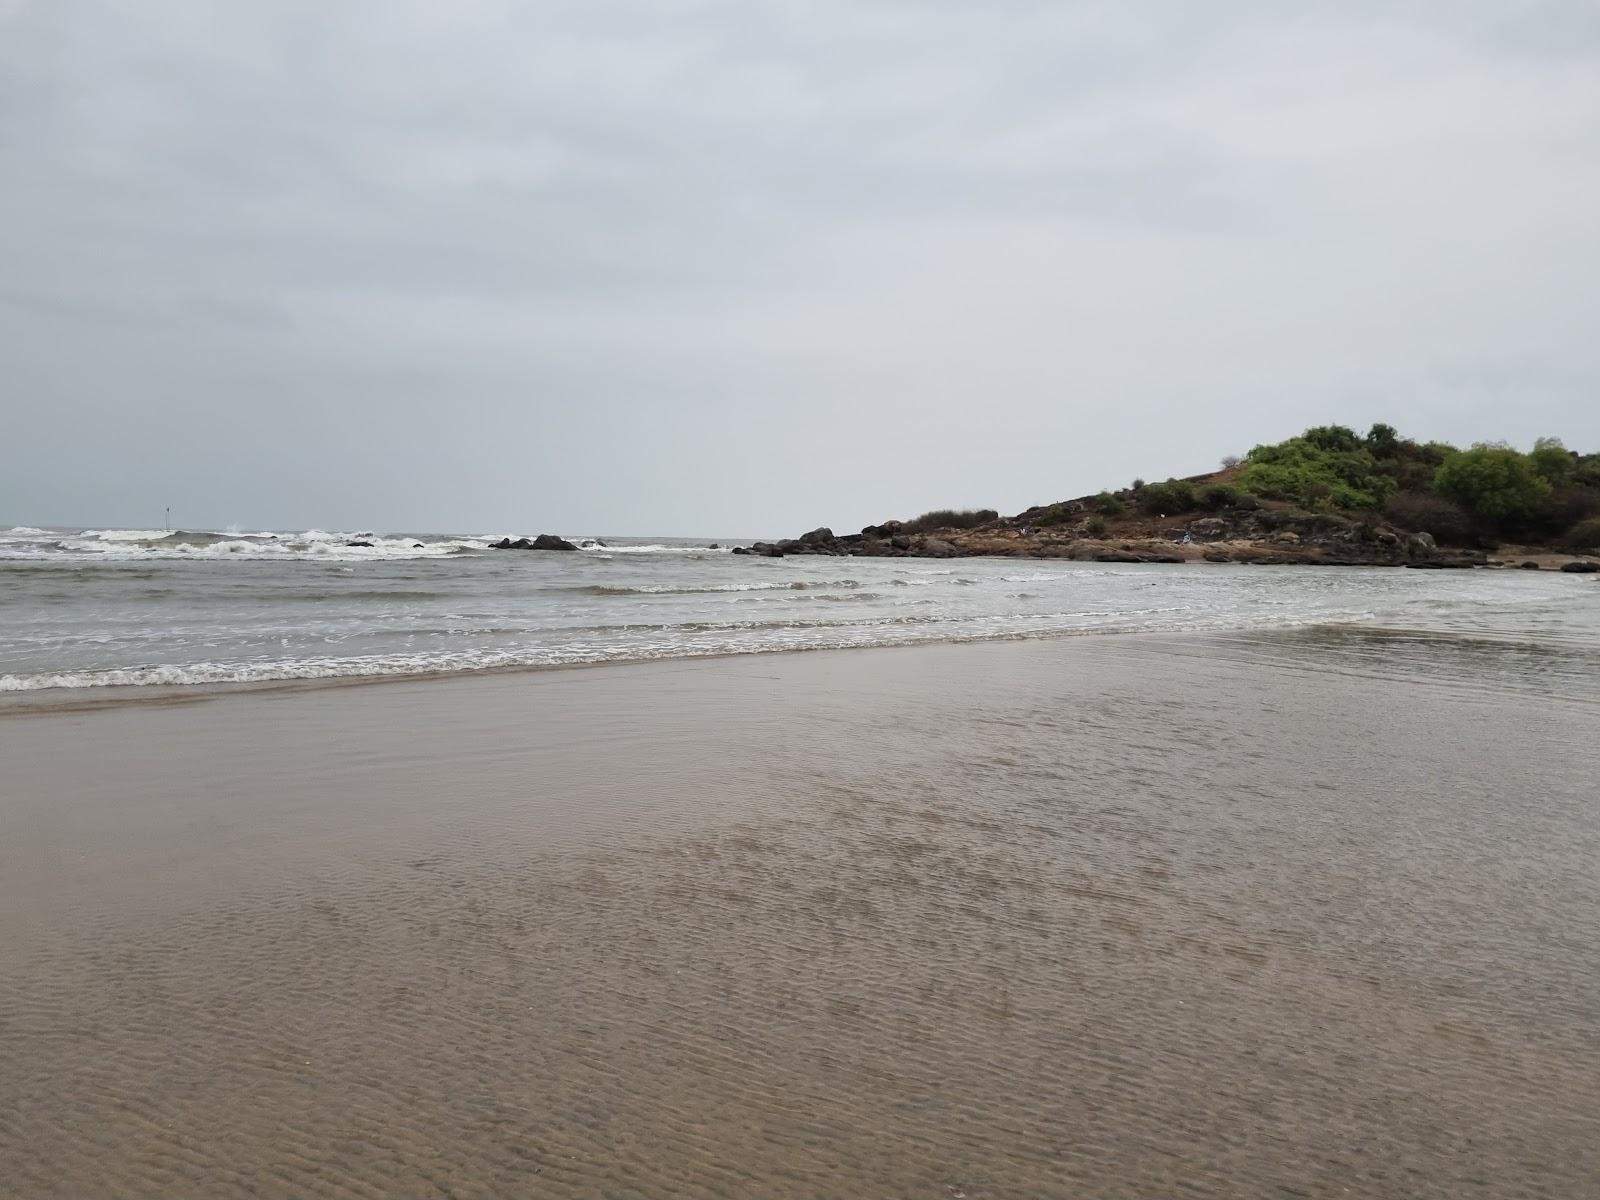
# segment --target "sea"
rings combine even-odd
[[[1461,572],[1226,565],[1118,565],[1023,559],[759,558],[730,552],[750,539],[574,536],[578,552],[493,550],[499,536],[348,531],[93,529],[16,526],[0,532],[0,693],[218,685],[450,673],[792,650],[1155,632],[1192,632],[1352,625],[1600,650],[1600,588],[1593,578],[1507,570]]]

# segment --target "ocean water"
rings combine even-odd
[[[771,651],[1054,636],[1344,626],[1489,639],[1586,654],[1600,650],[1600,587],[1593,578],[1517,571],[1437,572],[1337,568],[1117,565],[1005,559],[750,558],[729,553],[735,539],[686,539],[582,538],[578,553],[493,551],[482,536],[351,532],[92,530],[15,527],[0,533],[0,693],[428,674]]]

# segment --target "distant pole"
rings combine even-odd
[[[168,530],[172,530],[171,519],[171,510],[169,505],[165,511],[165,515],[166,523],[164,527]]]

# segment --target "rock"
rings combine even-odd
[[[1437,549],[1436,541],[1430,533],[1424,532],[1417,532],[1410,536],[1409,545],[1413,550],[1433,551]]]
[[[835,541],[835,536],[829,527],[820,527],[800,536],[798,541],[803,544],[811,546],[824,545]]]
[[[539,550],[576,551],[578,546],[558,536],[550,534],[541,534],[534,538],[529,548]]]
[[[1519,568],[1525,570],[1537,570],[1541,569],[1538,562],[1531,560],[1526,560],[1519,564]]]
[[[779,547],[770,543],[758,542],[751,545],[745,553],[766,557],[783,557],[784,553]]]
[[[1214,563],[1225,563],[1230,561],[1230,556],[1227,552],[1220,550],[1210,550],[1205,552],[1203,556],[1206,561]]]
[[[911,540],[907,535],[896,533],[889,537],[890,546],[898,550],[905,551],[911,549]]]
[[[1395,533],[1389,530],[1377,530],[1374,535],[1376,541],[1380,544],[1386,546],[1393,547],[1398,545],[1400,540],[1399,536]]]
[[[750,555],[754,553],[751,548],[740,546],[736,546],[732,548],[731,553],[735,555]]]
[[[712,550],[716,550],[721,548],[719,543],[710,543],[707,548]]]
[[[346,543],[346,547],[374,548],[374,542],[363,540],[353,540]]]
[[[1111,550],[1100,550],[1093,553],[1091,560],[1106,563],[1124,563],[1135,564],[1145,561],[1142,557],[1127,551],[1115,549]]]
[[[1274,534],[1271,539],[1275,543],[1286,545],[1299,545],[1301,541],[1300,535],[1290,530],[1284,530]]]
[[[1600,564],[1593,561],[1579,560],[1573,560],[1562,565],[1560,569],[1563,573],[1582,574],[1590,574],[1600,572]]]
[[[930,557],[950,557],[957,556],[960,552],[955,545],[943,539],[930,537],[922,540],[919,549],[920,554]]]
[[[1207,517],[1192,522],[1188,528],[1188,533],[1192,539],[1202,541],[1215,541],[1226,537],[1230,530],[1229,523],[1221,518],[1215,517]]]

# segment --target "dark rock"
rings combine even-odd
[[[736,546],[731,549],[731,553],[735,555],[750,555],[754,552],[750,548],[741,546]]]
[[[716,550],[721,548],[719,543],[710,543],[707,548],[712,550]]]
[[[1526,560],[1519,564],[1520,569],[1527,570],[1537,570],[1541,569],[1538,562],[1531,560]]]
[[[784,551],[774,544],[764,542],[758,542],[752,544],[745,553],[766,557],[784,557]]]
[[[374,548],[374,542],[363,540],[353,540],[346,543],[347,547]]]
[[[534,539],[529,548],[539,550],[575,551],[579,548],[571,542],[558,536],[550,534],[541,534]]]
[[[1580,574],[1590,574],[1600,572],[1600,564],[1593,561],[1575,560],[1563,564],[1560,570],[1565,573]]]
[[[1210,550],[1205,552],[1203,556],[1206,561],[1214,563],[1225,563],[1230,561],[1230,556],[1227,552],[1219,550]]]
[[[1192,522],[1188,528],[1188,532],[1191,538],[1198,541],[1212,541],[1219,540],[1227,536],[1231,530],[1228,521],[1218,517],[1207,517]]]
[[[930,537],[922,539],[918,550],[920,554],[930,557],[953,557],[959,555],[960,551],[954,544],[939,538]]]
[[[834,541],[835,536],[830,528],[820,527],[800,536],[798,541],[803,544],[811,546],[825,545]]]
[[[890,536],[889,540],[892,547],[898,550],[905,551],[910,549],[912,544],[911,540],[908,536],[896,533]]]

